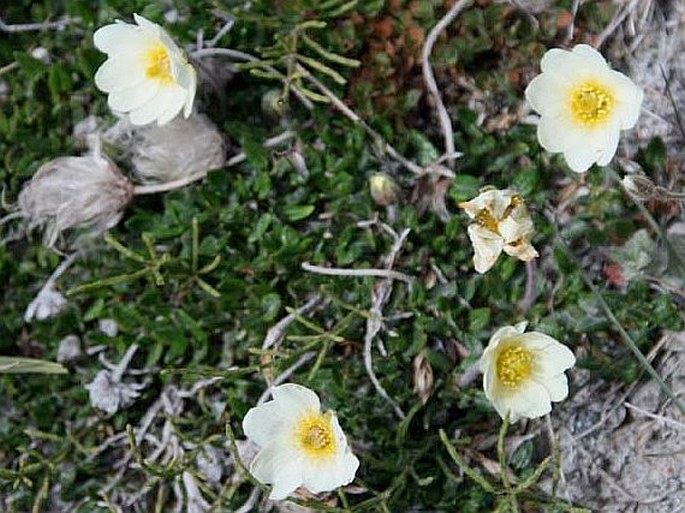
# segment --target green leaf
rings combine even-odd
[[[284,208],[283,212],[286,218],[290,221],[296,221],[304,219],[310,216],[314,212],[315,208],[313,205],[289,205]]]
[[[469,314],[469,329],[472,333],[477,334],[479,333],[489,326],[491,317],[491,310],[486,307],[472,310]]]
[[[464,174],[458,174],[455,178],[449,191],[450,197],[457,203],[467,201],[472,199],[478,195],[480,187],[480,180],[476,177]]]
[[[0,356],[0,373],[12,374],[25,373],[52,374],[66,374],[68,370],[59,363],[36,359],[15,357],[8,357]]]

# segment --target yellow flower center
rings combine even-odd
[[[517,388],[531,376],[534,365],[534,360],[532,352],[520,346],[514,346],[505,349],[498,355],[496,367],[498,380],[505,386],[509,388]]]
[[[589,126],[595,125],[604,121],[611,115],[615,102],[614,94],[604,86],[594,82],[589,81],[575,87],[571,91],[571,111],[576,121],[584,125]]]
[[[494,233],[499,234],[499,229],[498,227],[499,223],[511,215],[515,209],[524,203],[523,198],[519,195],[515,195],[511,197],[510,202],[500,219],[497,219],[488,208],[481,209],[476,215],[475,220],[477,224]]]
[[[171,70],[171,64],[168,51],[165,46],[160,43],[149,50],[146,55],[146,64],[147,62],[146,73],[147,77],[151,79],[156,79],[168,84],[173,81],[173,76]]]
[[[499,233],[498,228],[498,221],[492,214],[489,209],[481,209],[477,214],[475,218],[476,223],[481,226],[490,231],[495,233]]]
[[[296,437],[301,447],[308,455],[316,457],[325,457],[335,454],[336,450],[336,442],[332,424],[333,416],[331,412],[323,414],[314,414],[303,418],[298,422],[296,430]]]

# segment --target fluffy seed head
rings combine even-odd
[[[30,181],[23,188],[18,199],[19,210],[26,219],[29,229],[38,228],[44,230],[43,241],[47,247],[54,248],[65,231],[74,229],[80,232],[76,243],[84,237],[93,237],[99,235],[117,224],[133,195],[133,185],[120,171],[114,163],[98,154],[79,157],[62,157],[49,161],[41,166]]]
[[[226,149],[224,138],[213,123],[205,115],[193,113],[188,119],[178,117],[163,126],[154,125],[134,126],[126,119],[122,119],[104,134],[105,142],[115,147],[126,158],[130,159],[135,173],[140,180],[146,183],[165,183],[189,176],[202,175],[209,170],[222,167],[225,162]]]

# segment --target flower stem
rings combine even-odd
[[[685,407],[681,401],[659,375],[642,353],[615,315],[609,306],[599,290],[589,277],[578,260],[568,247],[561,237],[557,236],[558,245],[565,251],[567,257],[573,262],[579,271],[582,279],[595,296],[608,319],[612,323],[623,339],[642,367],[655,381],[668,398],[672,400],[681,413],[685,414]]]
[[[445,429],[439,429],[439,436],[448,453],[452,459],[461,469],[464,473],[478,484],[488,493],[495,494],[496,492],[494,488],[487,480],[467,465],[463,458],[458,453],[456,449],[449,440],[444,430]]]
[[[508,412],[503,421],[499,431],[497,448],[499,464],[502,477],[502,483],[509,500],[510,511],[513,513],[519,513],[518,503],[509,479],[509,466],[508,468],[505,446],[505,441],[506,435],[509,425],[510,414]]]
[[[666,248],[669,256],[669,261],[673,262],[682,278],[685,279],[685,264],[679,254],[673,247],[660,225],[641,201],[630,194],[627,194],[635,204],[651,227],[661,240]],[[621,183],[621,179],[617,172],[611,167],[607,167],[608,172],[613,179],[620,184]]]

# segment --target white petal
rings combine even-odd
[[[128,112],[139,108],[153,98],[159,91],[159,81],[145,81],[141,83],[125,89],[116,90],[110,93],[108,99],[108,104],[113,111]]]
[[[600,166],[606,166],[613,158],[616,153],[619,141],[620,135],[620,131],[618,127],[615,128],[607,132],[605,144],[603,149],[597,160],[597,164]]]
[[[166,107],[161,112],[157,119],[157,124],[160,126],[165,124],[172,120],[180,111],[183,107],[186,100],[187,92],[182,88],[175,84],[168,87],[168,92],[166,96]]]
[[[520,334],[524,333],[526,328],[529,322],[524,320],[514,325],[514,329]]]
[[[559,49],[551,49],[544,55],[541,64],[541,69],[545,74],[549,73],[554,80],[560,83],[570,85],[576,84],[580,81],[590,78],[595,78],[607,73],[610,69],[602,56],[598,52],[587,45],[576,45],[572,52]]]
[[[512,423],[522,417],[529,418],[537,418],[543,416],[551,411],[551,405],[549,392],[545,387],[533,380],[530,380],[514,393],[509,396],[502,399],[502,403],[511,413]]]
[[[540,145],[546,150],[553,153],[563,152],[567,146],[567,138],[562,134],[565,134],[566,125],[562,116],[553,117],[547,116],[543,116],[539,121],[537,128],[537,135]]]
[[[166,33],[163,28],[159,25],[148,20],[142,16],[135,13],[133,15],[134,20],[139,27],[145,32],[149,34],[150,36],[159,37],[161,33],[167,34]]]
[[[495,380],[496,374],[496,363],[494,360],[494,356],[491,352],[486,358],[484,354],[481,358],[480,363],[480,369],[483,374],[483,386],[486,397],[488,400],[492,401],[495,396],[495,390],[496,384]]]
[[[263,447],[269,444],[278,438],[286,435],[295,419],[284,415],[274,401],[269,401],[261,405],[250,409],[245,416],[243,420],[243,430],[247,438],[259,445]]]
[[[119,56],[110,58],[102,64],[95,74],[95,84],[102,91],[109,92],[126,89],[132,86],[142,83],[146,78],[145,69],[141,64],[141,62],[134,59],[128,59]]]
[[[179,80],[179,84],[186,89],[186,102],[184,108],[184,117],[189,117],[192,111],[193,104],[196,92],[197,86],[197,76],[194,68],[189,64],[187,64],[186,67],[189,78],[189,82],[186,86]]]
[[[525,96],[527,100],[531,105],[533,109],[542,115],[555,117],[563,114],[567,108],[568,86],[563,85],[552,77],[551,73],[544,73],[534,78],[529,84],[525,91]]]
[[[285,498],[303,483],[301,457],[293,448],[286,443],[276,441],[264,447],[253,460],[249,470],[255,478],[264,484],[274,484],[269,498],[275,500],[280,500]]]
[[[566,375],[562,373],[556,376],[539,381],[540,384],[546,388],[549,393],[551,401],[556,402],[562,401],[567,397],[569,392],[568,381]]]
[[[482,274],[488,271],[494,265],[502,250],[503,242],[500,236],[476,224],[473,224],[468,227],[468,233],[474,249],[474,257],[473,259],[475,270]]]
[[[519,339],[525,347],[535,352],[537,366],[536,373],[545,376],[554,376],[564,372],[575,365],[575,357],[573,353],[567,346],[544,334],[536,332],[530,332],[521,335]]]
[[[532,235],[534,230],[532,220],[528,217],[517,219],[513,218],[513,216],[509,216],[498,223],[498,229],[502,238],[506,243],[515,242],[521,239],[527,239]]]
[[[557,48],[555,48],[547,51],[541,60],[541,71],[544,73],[563,73],[566,65],[571,54],[569,51]]]
[[[587,171],[598,159],[602,154],[601,148],[599,151],[590,145],[576,145],[576,146],[564,149],[564,157],[567,164],[574,172],[581,173]]]
[[[314,465],[306,468],[304,474],[303,486],[314,493],[318,493],[333,490],[338,487],[346,485],[353,481],[357,470],[359,466],[359,460],[350,450],[346,450],[343,454],[333,459],[325,464]]]
[[[140,107],[130,113],[130,120],[135,125],[144,125],[156,120],[161,124],[160,120],[170,120],[181,108],[184,100],[183,93],[178,86],[173,85],[171,86],[165,86],[161,87],[158,94]],[[169,113],[173,111],[175,113],[169,117]]]
[[[619,125],[621,129],[631,129],[636,123],[640,113],[643,96],[643,91],[629,78],[620,72],[612,71],[607,74],[603,81],[616,97],[616,103],[615,107],[617,111],[615,114],[619,120]]]
[[[491,337],[485,352],[496,351],[502,343],[506,342],[512,338],[518,338],[527,325],[525,321],[514,326],[505,326],[498,329]]]
[[[594,48],[586,44],[577,44],[573,49],[573,54],[580,56],[585,59],[588,64],[595,66],[600,69],[609,68],[608,64],[602,55]]]
[[[509,255],[519,259],[524,262],[527,262],[539,257],[539,254],[535,248],[529,243],[522,243],[515,246],[509,245],[505,245],[502,250]]]
[[[272,394],[281,411],[288,415],[292,415],[298,413],[307,413],[311,412],[320,413],[321,408],[319,398],[312,390],[300,385],[289,383],[273,388]]]
[[[121,22],[104,26],[99,29],[94,33],[93,38],[94,45],[101,51],[108,54],[121,55],[127,55],[141,53],[146,45],[147,38],[142,35],[137,27],[133,25]]]
[[[509,205],[512,197],[517,193],[507,189],[499,190],[493,189],[482,192],[475,198],[467,202],[458,203],[459,208],[464,209],[471,218],[475,218],[481,210],[486,210],[491,212],[494,217],[500,217]]]

